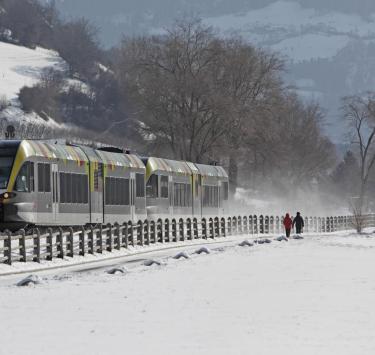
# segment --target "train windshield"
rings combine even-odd
[[[13,141],[0,141],[0,189],[6,189],[7,187],[12,168],[19,144],[19,142]]]

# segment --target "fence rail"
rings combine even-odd
[[[221,238],[231,235],[254,235],[283,233],[282,225],[283,217],[277,216],[247,215],[198,219],[194,218],[178,219],[150,220],[140,221],[134,225],[131,221],[120,224],[109,225],[100,225],[96,227],[67,228],[49,229],[42,231],[36,228],[30,235],[26,235],[25,231],[21,230],[13,234],[7,231],[0,235],[0,263],[5,263],[10,265],[14,262],[39,262],[43,260],[52,260],[56,258],[73,257],[77,255],[98,254],[132,246],[145,246],[157,243],[178,242],[188,240]],[[353,216],[337,216],[333,217],[306,217],[304,221],[305,225],[304,232],[327,233],[353,229],[355,221]],[[375,227],[375,215],[367,215],[363,217],[363,227]]]

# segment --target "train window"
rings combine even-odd
[[[83,174],[75,174],[60,172],[60,203],[71,203],[88,204],[88,176]]]
[[[228,182],[222,182],[222,186],[223,200],[228,200],[229,196],[228,186]]]
[[[161,182],[160,180],[161,190],[161,198],[168,198],[168,176],[161,176]]]
[[[218,207],[219,205],[219,190],[218,186],[203,186],[203,206],[206,207]]]
[[[158,191],[158,176],[156,175],[151,175],[147,183],[146,188],[146,193],[148,198],[156,198],[159,196]]]
[[[114,204],[117,205],[121,205],[123,197],[121,196],[123,195],[122,188],[123,187],[122,180],[124,179],[116,179],[118,178],[114,179],[114,191],[111,191],[114,193],[113,198]]]
[[[61,203],[65,203],[66,201],[66,184],[65,173],[60,172],[62,173],[58,174],[60,175],[60,201]]]
[[[38,191],[41,192],[51,192],[51,179],[50,164],[39,163],[38,166]]]
[[[129,189],[130,185],[129,183],[129,179],[123,179],[124,183],[124,199],[123,204],[125,205],[129,205],[130,203],[130,196]]]
[[[129,179],[116,178],[112,177],[107,177],[105,183],[105,205],[129,205]]]
[[[38,190],[39,192],[43,192],[44,190],[44,164],[38,164]]]
[[[110,205],[111,188],[111,178],[109,177],[108,176],[105,180],[105,203],[106,205]]]
[[[191,206],[191,188],[190,184],[180,183],[175,183],[174,186],[174,206],[183,207],[187,207]]]
[[[15,187],[15,191],[22,192],[30,192],[34,191],[34,163],[30,162],[27,162],[23,164],[23,165],[19,172],[19,173],[16,179]]]
[[[144,197],[145,195],[145,187],[144,174],[136,174],[136,197]]]
[[[83,175],[83,203],[87,204],[88,202],[88,177],[87,175]]]

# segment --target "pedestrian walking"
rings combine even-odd
[[[293,221],[293,227],[295,226],[297,235],[298,234],[301,234],[303,230],[304,225],[304,221],[302,216],[301,216],[300,212],[297,212],[297,214]]]
[[[286,214],[283,220],[283,224],[285,229],[287,239],[288,238],[290,237],[291,230],[293,223],[292,219],[290,217],[289,213],[286,213]]]

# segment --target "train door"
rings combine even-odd
[[[53,222],[57,222],[58,221],[59,211],[59,182],[58,169],[58,165],[56,164],[51,164],[51,172],[52,200],[52,216]]]
[[[202,213],[202,196],[201,198],[202,192],[202,179],[200,174],[194,174],[192,175],[193,189],[193,215],[197,217],[201,217]]]
[[[131,171],[130,176],[130,212],[131,218],[134,223],[138,221],[136,221],[135,202],[135,195],[136,191],[135,186],[135,173]]]
[[[92,194],[92,198],[91,203],[92,203],[91,210],[91,223],[104,223],[104,188],[103,167],[103,163],[98,162],[96,167],[94,162],[93,164],[94,174],[94,190]]]
[[[172,216],[174,212],[173,210],[174,202],[174,191],[173,176],[171,175],[167,178],[169,178],[169,206],[168,210],[169,216]]]

